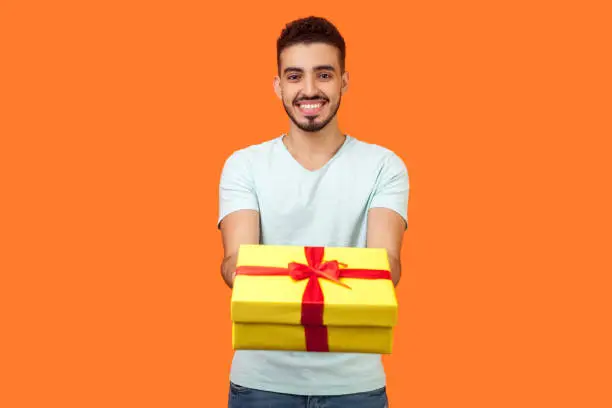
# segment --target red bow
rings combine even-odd
[[[306,247],[305,250],[308,264],[305,264],[294,262],[289,263],[289,275],[295,280],[302,280],[308,278],[312,279],[317,277],[321,277],[328,280],[335,282],[345,287],[351,289],[348,285],[339,280],[340,274],[340,267],[347,267],[347,265],[334,260],[321,263],[324,253],[324,249],[320,247]]]
[[[289,263],[288,268],[267,267],[259,266],[241,266],[237,268],[236,274],[249,275],[288,275],[295,280],[309,279],[302,297],[301,323],[305,328],[306,350],[325,352],[329,351],[327,328],[324,324],[323,314],[324,310],[324,296],[318,278],[323,278],[334,282],[346,288],[351,288],[339,280],[340,277],[349,277],[367,279],[391,279],[390,272],[386,270],[358,269],[344,269],[348,266],[335,260],[323,262],[324,247],[305,247],[305,252],[307,264],[295,262]]]

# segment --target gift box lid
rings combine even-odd
[[[296,246],[262,245],[242,245],[238,253],[237,266],[239,271],[244,267],[264,267],[275,268],[280,275],[237,275],[233,285],[231,304],[231,317],[233,322],[248,323],[301,324],[303,294],[309,279],[296,280],[288,274],[288,265],[293,262],[308,264],[306,247]],[[317,278],[324,296],[323,317],[323,324],[330,326],[363,326],[386,327],[396,325],[398,305],[394,286],[390,278],[381,278],[369,279],[341,276],[338,280],[348,287],[323,278]],[[389,263],[386,250],[381,248],[327,247],[321,248],[323,252],[322,263],[334,260],[344,264],[340,270],[363,270],[383,272],[389,277]]]

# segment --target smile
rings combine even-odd
[[[321,110],[326,104],[326,102],[324,101],[310,102],[311,101],[307,102],[297,103],[296,105],[301,113],[305,115],[309,115],[309,116],[318,114]]]

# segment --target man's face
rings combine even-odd
[[[331,45],[319,43],[311,44],[297,44],[284,49],[280,57],[280,76],[275,79],[275,90],[283,103],[285,110],[295,125],[304,131],[311,132],[319,131],[334,119],[339,108],[342,94],[346,91],[348,75],[342,73],[340,69],[339,51]]]

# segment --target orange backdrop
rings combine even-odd
[[[271,87],[275,68],[275,41],[285,21],[312,13],[330,17],[346,37],[351,86],[340,111],[342,128],[356,137],[392,148],[407,162],[411,177],[410,226],[403,255],[404,275],[398,291],[401,314],[393,356],[386,357],[391,407],[590,407],[612,407],[610,359],[610,171],[610,10],[595,2],[468,1],[291,3],[287,2],[76,2],[3,1],[0,7],[2,200],[0,398],[1,407],[225,407],[232,352],[229,313],[230,292],[220,279],[221,243],[216,224],[218,179],[224,159],[236,149],[274,137],[287,129],[287,118]]]

